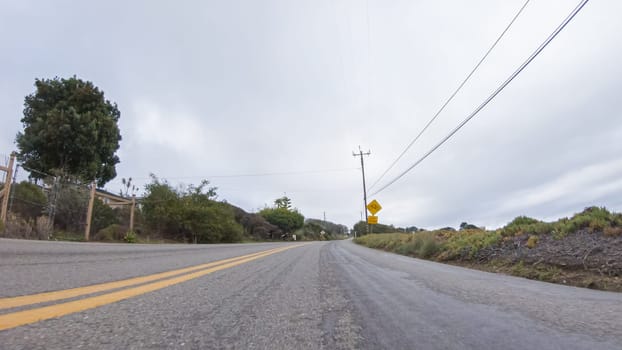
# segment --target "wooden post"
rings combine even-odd
[[[87,218],[85,232],[85,241],[89,241],[90,232],[93,208],[95,196],[96,187],[96,183],[94,180],[91,185],[91,188],[89,201],[87,213]]]
[[[129,230],[132,231],[133,231],[134,225],[134,220],[135,202],[135,195],[132,195],[131,209],[130,214],[130,219]]]
[[[13,167],[16,154],[13,152],[10,157],[9,163],[7,168],[2,170],[6,170],[6,180],[3,192],[2,204],[0,214],[0,220],[4,223],[6,223],[8,207],[11,190],[13,171]]]

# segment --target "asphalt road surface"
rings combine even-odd
[[[0,349],[454,349],[622,349],[622,295],[532,281],[424,261],[368,249],[347,241],[301,243],[274,243],[223,245],[135,245],[70,243],[0,240]]]

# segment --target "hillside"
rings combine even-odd
[[[622,214],[612,213],[604,208],[591,207],[569,218],[563,218],[553,222],[544,222],[526,217],[518,217],[502,228],[490,231],[478,229],[422,231],[413,234],[401,233],[365,235],[355,240],[359,244],[415,257],[529,278],[558,283],[605,290],[622,291]]]

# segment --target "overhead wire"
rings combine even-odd
[[[437,118],[463,87],[478,69],[497,45],[520,15],[531,0],[526,0],[525,2],[509,23],[482,57],[474,67],[448,98],[424,127],[391,164],[370,186],[370,190],[376,186],[384,177],[399,161],[408,151]]]
[[[274,172],[256,173],[238,174],[210,175],[203,175],[181,176],[173,177],[161,176],[161,178],[166,179],[176,180],[187,179],[195,179],[200,178],[204,179],[217,178],[228,178],[251,177],[285,176],[292,175],[299,175],[316,174],[338,172],[343,172],[355,170],[360,170],[360,168],[354,167],[350,167],[348,168],[325,169],[317,170],[308,170],[294,171]],[[149,179],[152,177],[132,177],[132,180],[140,180]],[[111,182],[116,182],[120,180],[116,180]]]
[[[418,165],[442,145],[473,118],[513,80],[517,76],[540,54],[544,49],[566,26],[587,3],[590,0],[581,0],[577,6],[572,11],[562,22],[532,54],[482,103],[467,117],[455,128],[438,143],[429,150],[420,158],[397,176],[379,189],[370,195],[375,195],[381,192],[390,186]]]

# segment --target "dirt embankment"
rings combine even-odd
[[[497,244],[482,249],[471,259],[461,259],[447,262],[453,264],[494,272],[498,272],[537,280],[602,290],[622,292],[622,236],[609,236],[599,232],[591,232],[585,228],[562,238],[557,238],[550,234],[538,236],[536,244],[529,244],[530,235],[523,235],[512,237]]]
[[[599,231],[591,233],[586,228],[562,238],[556,238],[550,234],[538,236],[536,243],[530,249],[528,243],[530,235],[523,235],[504,240],[500,244],[481,249],[476,255],[477,262],[488,262],[501,259],[514,263],[521,263],[534,265],[543,264],[569,270],[582,270],[605,276],[622,276],[622,236],[608,236]]]

